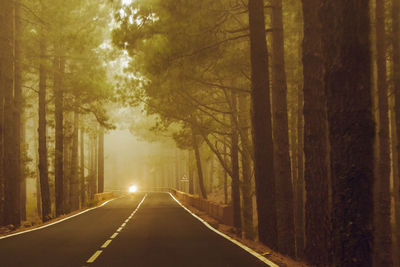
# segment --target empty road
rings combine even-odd
[[[144,266],[216,266],[220,267],[229,266],[269,266],[238,246],[209,229],[184,209],[167,193],[139,193],[134,195],[117,199],[103,206],[49,227],[0,240],[0,266],[35,266],[42,267],[49,266],[53,267],[60,266]]]

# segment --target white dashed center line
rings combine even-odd
[[[87,263],[91,263],[95,261],[100,254],[102,253],[102,250],[99,250],[97,251],[91,256],[87,262]]]
[[[141,201],[136,208],[124,222],[117,230],[101,247],[103,249],[105,249],[119,233],[120,232],[121,232],[126,225],[126,224],[133,216],[138,210],[141,205],[144,201],[147,195],[146,193],[145,195]],[[87,263],[93,263],[97,258],[103,251],[104,250],[97,250],[87,261]]]
[[[107,240],[101,247],[101,248],[105,248],[110,244],[112,240],[110,239],[111,240]]]
[[[112,239],[116,237],[118,234],[119,233],[114,233],[110,238]]]

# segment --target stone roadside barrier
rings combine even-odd
[[[202,198],[196,195],[192,195],[184,192],[179,191],[175,189],[170,189],[170,191],[176,198],[184,203],[194,207],[200,210],[205,212],[212,217],[222,224],[233,226],[233,207],[230,205],[225,205],[216,203]]]
[[[104,192],[102,193],[98,193],[94,195],[94,200],[96,203],[100,203],[100,202],[108,200],[113,198],[114,196],[113,192]]]

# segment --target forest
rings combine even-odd
[[[136,176],[142,191],[170,188],[233,207],[234,234],[246,240],[254,240],[287,257],[311,266],[400,266],[400,2],[396,0],[338,0],[330,1],[308,0],[60,0],[0,0],[0,234],[38,225],[96,205],[95,194],[125,190],[132,176]],[[121,131],[130,132],[141,144],[124,143],[126,136]],[[117,143],[128,151],[118,153]]]

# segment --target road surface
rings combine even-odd
[[[139,193],[135,195],[117,199],[101,207],[49,227],[0,240],[0,266],[36,266],[40,267],[73,266],[81,267],[86,266],[174,266],[216,266],[220,267],[229,266],[251,267],[268,266],[243,249],[209,229],[202,223],[185,210],[167,193]]]

